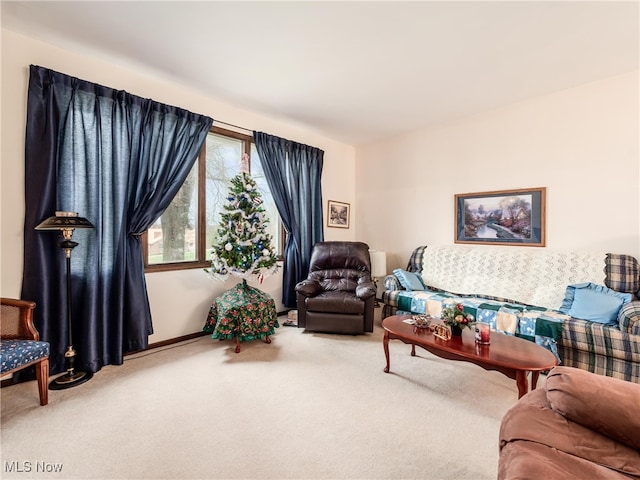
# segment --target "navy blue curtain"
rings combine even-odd
[[[263,133],[253,131],[254,140],[270,190],[273,196],[287,234],[284,256],[283,281],[283,304],[288,308],[296,308],[295,285],[307,277],[313,244],[324,240],[323,224],[321,180],[324,152],[320,149]]]
[[[24,273],[21,298],[36,301],[35,322],[42,339],[51,343],[51,372],[64,371],[64,352],[67,345],[65,270],[64,254],[58,246],[60,238],[55,232],[35,231],[34,227],[57,211],[73,211],[90,220],[97,228],[90,230],[75,229],[73,240],[79,243],[71,255],[73,341],[77,351],[76,369],[93,372],[108,364],[121,364],[125,353],[146,348],[153,330],[144,274],[143,254],[140,236],[164,211],[178,191],[196,160],[213,120],[207,117],[32,65],[30,69],[27,112],[25,163]]]

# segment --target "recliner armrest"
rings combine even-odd
[[[359,299],[365,300],[376,295],[376,288],[374,282],[368,282],[360,284],[356,287],[355,294]]]
[[[307,279],[298,283],[295,287],[295,291],[300,294],[307,297],[315,296],[322,291],[322,287],[320,283],[314,280]]]

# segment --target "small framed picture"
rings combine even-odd
[[[328,200],[327,227],[345,228],[349,228],[350,222],[350,204],[336,201]]]

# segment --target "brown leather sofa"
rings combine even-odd
[[[570,367],[558,366],[550,371],[544,387],[530,392],[519,400],[505,415],[501,424],[498,480],[581,479],[619,479],[640,478],[640,385]]]
[[[308,278],[296,285],[298,318],[298,327],[311,331],[320,332],[350,334],[360,334],[373,331],[374,309],[376,288],[371,278],[371,265],[368,245],[361,242],[332,241],[334,242],[320,242],[314,245],[311,257]]]

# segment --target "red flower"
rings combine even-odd
[[[458,311],[463,311],[464,308],[462,304],[458,304],[457,303],[456,308]]]

